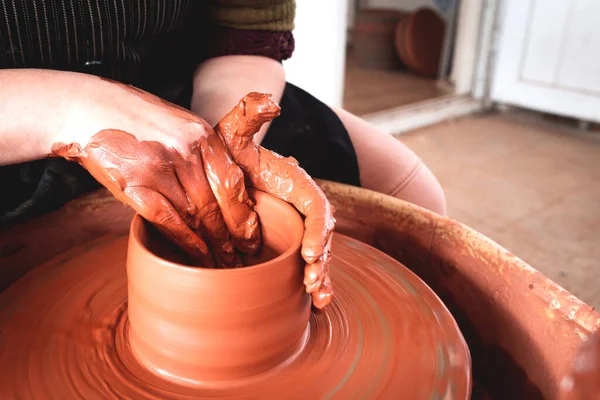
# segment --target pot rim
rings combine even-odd
[[[130,225],[129,237],[142,252],[151,259],[155,261],[154,265],[160,265],[161,267],[174,269],[176,271],[195,275],[215,277],[215,274],[234,276],[239,276],[253,273],[264,272],[265,269],[280,268],[279,262],[300,252],[302,244],[304,232],[304,222],[298,211],[290,204],[276,197],[261,191],[248,189],[248,193],[253,197],[262,197],[271,201],[284,203],[284,207],[291,211],[284,217],[297,219],[299,224],[303,228],[289,233],[292,238],[292,243],[287,250],[271,260],[259,264],[237,268],[208,268],[200,266],[190,266],[181,264],[167,260],[158,256],[149,250],[142,242],[140,238],[140,233],[145,223],[151,223],[138,213],[135,214]]]

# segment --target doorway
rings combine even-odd
[[[447,96],[456,94],[456,88],[453,82],[451,65],[454,42],[458,0],[350,0],[348,10],[348,24],[344,90],[344,108],[357,115],[367,117],[391,110]]]

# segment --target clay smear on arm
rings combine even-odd
[[[120,201],[130,206],[152,223],[166,236],[188,254],[196,265],[207,267],[215,265],[223,267],[241,266],[241,256],[235,251],[234,242],[241,251],[252,253],[259,249],[261,240],[258,219],[246,192],[242,172],[232,159],[222,140],[206,122],[191,112],[135,87],[116,82],[109,81],[116,90],[114,94],[122,104],[133,104],[133,110],[126,108],[111,108],[111,101],[107,102],[107,108],[99,111],[104,117],[95,122],[103,128],[84,143],[54,144],[51,155],[63,157],[81,164]],[[110,125],[114,115],[115,122],[122,130]]]
[[[106,130],[96,134],[84,148],[77,144],[54,144],[52,151],[52,155],[63,157],[81,164],[120,201],[132,207],[146,219],[151,222],[168,238],[188,254],[196,265],[207,267],[214,267],[213,255],[219,266],[239,266],[240,263],[229,237],[229,232],[223,218],[222,210],[229,210],[230,204],[227,197],[220,203],[215,197],[204,171],[199,146],[195,143],[186,157],[156,141],[139,141],[130,133],[114,130]],[[233,202],[232,208],[238,207],[237,213],[242,215],[241,219],[253,213],[248,203],[246,213],[239,211],[238,203]],[[214,163],[219,164],[218,158],[224,156],[213,151]],[[239,185],[231,185],[229,189],[239,191]],[[204,239],[210,244],[210,249]]]

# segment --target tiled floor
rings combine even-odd
[[[437,97],[448,93],[438,87],[435,80],[423,78],[406,71],[367,69],[360,68],[353,59],[351,50],[349,50],[346,66],[344,93],[344,108],[357,115],[363,115],[409,104]]]
[[[542,120],[533,114],[513,112],[508,114],[495,114],[471,117],[430,127],[404,135],[399,138],[419,154],[435,173],[446,191],[450,216],[478,230],[505,247],[590,305],[600,308],[600,132],[584,133],[573,128]]]

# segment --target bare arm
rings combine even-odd
[[[284,69],[280,62],[263,56],[243,55],[233,55],[213,58],[206,61],[197,68],[194,78],[194,94],[192,100],[192,110],[214,127],[231,109],[231,105],[235,104],[249,92],[271,93],[276,102],[280,102],[285,85],[285,74]],[[271,122],[264,124],[254,138],[255,143],[261,143]]]
[[[232,160],[223,142],[206,122],[194,114],[135,87],[90,75],[40,70],[0,70],[0,164],[17,163],[49,156],[62,157],[81,165],[119,200],[133,208],[191,256],[194,262],[207,266],[213,265],[213,257],[220,265],[229,266],[238,262],[232,240],[239,244],[239,250],[249,252],[258,247],[260,236],[256,217],[244,188],[243,173]],[[216,171],[208,178],[204,168]],[[213,246],[210,250],[205,241]]]
[[[51,152],[52,144],[58,142],[69,142],[73,140],[65,128],[66,117],[69,112],[72,103],[73,93],[78,91],[89,79],[86,75],[66,72],[30,69],[9,69],[0,71],[0,165],[13,164],[42,158]]]

